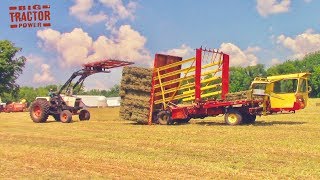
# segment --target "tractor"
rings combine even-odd
[[[42,123],[46,122],[50,114],[56,121],[60,121],[63,123],[68,123],[72,122],[72,115],[78,115],[80,121],[86,120],[90,120],[90,112],[86,109],[84,104],[81,99],[72,95],[81,89],[84,81],[88,76],[98,73],[110,73],[109,69],[119,67],[125,66],[133,64],[133,62],[122,61],[116,60],[102,60],[97,62],[87,63],[82,65],[83,68],[73,73],[69,79],[61,87],[58,92],[49,92],[50,97],[46,98],[38,98],[31,104],[30,109],[30,116],[34,123]],[[80,78],[73,84],[72,82],[76,77]],[[65,92],[65,94],[61,93]]]

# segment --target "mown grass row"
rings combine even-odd
[[[205,120],[194,120],[184,125],[165,126],[155,125],[151,126],[145,125],[137,125],[131,122],[119,120],[119,108],[91,109],[92,119],[87,122],[81,122],[75,117],[74,123],[66,124],[56,122],[50,118],[48,123],[36,124],[31,121],[27,113],[0,113],[0,178],[117,178],[148,178],[157,179],[170,178],[174,179],[199,178],[239,178],[244,179],[261,178],[307,178],[320,179],[320,106],[314,106],[320,99],[312,99],[308,108],[293,114],[285,114],[262,117],[258,117],[255,125],[228,126],[223,123],[223,117],[210,118]]]

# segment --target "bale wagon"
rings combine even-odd
[[[229,93],[229,55],[215,50],[210,50],[197,48],[195,57],[184,60],[180,57],[161,54],[156,54],[153,69],[149,70],[130,67],[124,69],[121,89],[122,101],[120,115],[123,119],[134,120],[138,122],[146,123],[150,124],[155,123],[163,124],[183,123],[187,122],[191,119],[201,119],[212,116],[224,115],[225,122],[230,125],[235,125],[255,122],[257,115],[262,115],[273,110],[279,110],[283,109],[294,110],[305,108],[308,94],[307,83],[308,73],[303,73],[277,77],[255,79],[248,91],[233,93]],[[295,87],[295,91],[286,92],[274,91],[276,87],[288,86],[290,82],[280,83],[287,79],[291,79],[295,84],[290,84]]]

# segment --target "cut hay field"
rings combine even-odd
[[[209,178],[216,179],[320,179],[320,106],[315,106],[316,102],[320,103],[320,99],[312,99],[308,108],[293,114],[276,115],[264,117],[258,117],[255,125],[229,126],[224,125],[222,117],[216,117],[206,121],[200,120],[183,125],[165,126],[155,125],[151,126],[145,125],[137,125],[131,122],[119,120],[119,108],[91,109],[92,119],[87,122],[80,122],[76,117],[74,123],[64,124],[50,120],[46,123],[36,124],[31,121],[27,113],[0,113],[0,179],[49,179],[53,178],[64,179],[87,179],[91,178],[122,179],[195,179]]]

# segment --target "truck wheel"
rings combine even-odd
[[[33,122],[38,123],[43,123],[47,121],[49,114],[49,110],[50,106],[48,102],[49,101],[40,100],[36,100],[31,104],[30,111],[30,116],[33,121]]]
[[[160,111],[157,116],[158,122],[159,124],[164,125],[168,125],[173,124],[172,117],[171,119],[171,114],[167,111]]]
[[[242,120],[242,116],[240,112],[239,112],[236,110],[232,109],[230,110],[226,113],[224,118],[226,123],[229,125],[233,125],[232,126],[241,124]]]
[[[80,121],[85,120],[89,120],[90,118],[90,112],[87,110],[84,109],[80,111],[79,116]]]
[[[243,114],[244,118],[243,122],[244,120],[244,123],[249,124],[254,123],[256,119],[256,115],[251,115],[253,114],[245,113],[247,114]]]
[[[56,121],[60,121],[60,114],[56,114],[52,115],[55,120]]]
[[[72,116],[71,112],[67,110],[63,110],[60,114],[60,121],[63,123],[70,123],[72,120]]]

